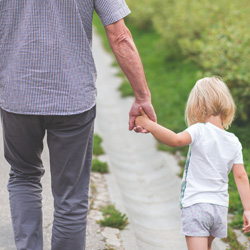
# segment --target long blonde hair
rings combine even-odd
[[[186,119],[188,126],[199,122],[204,123],[209,116],[213,115],[215,116],[220,115],[222,120],[223,126],[226,130],[230,126],[234,118],[235,112],[235,104],[228,88],[224,82],[220,78],[216,77],[207,77],[197,81],[195,85],[191,91],[187,102],[185,114]]]

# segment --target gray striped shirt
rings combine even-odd
[[[0,107],[10,112],[22,114],[45,115],[68,115],[80,113],[88,110],[95,105],[96,93],[95,82],[97,76],[94,61],[91,50],[92,38],[92,26],[93,12],[95,8],[104,26],[116,22],[131,13],[124,0],[0,0]]]

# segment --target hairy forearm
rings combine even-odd
[[[249,180],[247,175],[246,173],[239,176],[235,177],[235,180],[237,187],[242,203],[244,210],[250,211],[250,195]]]
[[[106,30],[111,48],[121,68],[125,74],[131,85],[133,89],[135,96],[136,100],[139,101],[151,100],[150,92],[147,85],[146,78],[144,72],[142,63],[139,54],[137,50],[130,32],[126,27],[126,26],[122,24],[119,29],[110,31],[107,27]]]

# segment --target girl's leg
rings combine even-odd
[[[188,248],[188,250],[208,250],[208,237],[200,237],[186,236],[186,240]]]
[[[210,236],[208,238],[208,250],[212,250],[212,243],[215,238],[216,237]]]

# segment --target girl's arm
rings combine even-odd
[[[237,187],[241,200],[244,210],[243,218],[244,224],[244,226],[242,230],[244,231],[244,233],[250,232],[250,193],[249,180],[243,164],[234,164],[233,167],[233,172],[235,180]]]
[[[136,126],[140,126],[148,131],[157,139],[163,143],[171,147],[180,147],[188,145],[191,143],[191,137],[189,133],[185,131],[178,134],[177,134],[170,130],[156,123],[149,119],[141,107],[140,110],[141,116],[137,117],[136,120]]]

